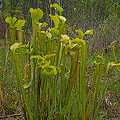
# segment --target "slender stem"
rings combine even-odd
[[[18,81],[21,91],[22,95],[24,101],[29,115],[31,120],[33,120],[33,119],[30,109],[29,109],[27,100],[25,96],[26,96],[25,93],[24,88],[22,84],[21,75],[19,63],[19,56],[14,53],[13,52],[13,57],[15,65],[16,73],[16,74]]]
[[[91,98],[93,94],[92,94],[94,91],[96,80],[96,79],[98,75],[99,70],[99,66],[95,69],[94,74],[92,84],[91,90],[89,92],[90,96],[89,94],[88,101],[88,107],[87,109],[88,111],[87,115],[88,117],[91,111],[90,107],[91,103]],[[92,92],[92,93],[91,94],[91,92]]]
[[[34,58],[33,61],[33,76],[32,85],[31,98],[31,102],[35,103],[34,104],[34,109],[33,110],[34,116],[36,116],[37,108],[37,87],[35,85],[36,69],[36,62]],[[34,22],[32,22],[33,30],[33,37],[32,41],[33,49],[33,55],[36,55],[37,53],[36,39],[39,28],[39,24],[37,24]]]
[[[65,66],[66,58],[65,49],[64,47],[63,54],[63,63],[61,67],[61,91],[60,89],[61,93],[62,96],[61,97],[61,103],[62,101],[65,96],[65,92],[64,94],[65,90],[65,80],[64,82],[65,78]]]
[[[94,120],[95,110],[96,110],[97,98],[99,90],[100,84],[101,79],[104,66],[104,64],[102,62],[99,66],[99,70],[98,77],[96,84],[96,88],[94,102],[93,109],[92,120]]]
[[[14,44],[16,39],[16,32],[15,34],[16,30],[15,28],[10,28],[10,32],[11,40],[12,44]]]
[[[108,73],[109,69],[110,63],[108,63],[105,74],[105,78],[103,82],[102,86],[100,90],[100,94],[98,104],[95,112],[94,119],[96,119],[100,105],[100,103],[102,99],[104,91],[106,86]]]
[[[85,120],[85,110],[86,100],[85,87],[85,73],[86,69],[85,71],[86,67],[86,43],[82,45],[81,54],[82,59],[81,64],[81,81],[82,79],[81,86],[82,100],[82,120]]]

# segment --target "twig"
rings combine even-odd
[[[19,114],[15,114],[4,116],[0,116],[0,120],[1,119],[12,117],[21,116],[24,114],[21,113]]]

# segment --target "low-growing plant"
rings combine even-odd
[[[86,91],[86,63],[87,49],[88,41],[83,40],[83,36],[87,34],[93,34],[93,30],[88,30],[84,33],[80,30],[76,30],[79,34],[79,36],[75,38],[71,38],[65,34],[65,24],[66,18],[62,16],[61,17],[63,9],[56,4],[50,5],[50,7],[56,8],[59,12],[59,16],[58,14],[54,15],[49,15],[55,24],[53,28],[48,27],[48,29],[42,32],[42,27],[46,27],[48,24],[44,22],[39,24],[39,20],[43,17],[43,13],[41,9],[30,9],[32,21],[32,32],[33,30],[32,44],[30,40],[27,45],[23,45],[22,33],[21,28],[24,24],[24,20],[19,20],[15,23],[14,30],[17,26],[19,43],[15,43],[14,44],[15,40],[13,36],[15,36],[15,31],[11,32],[11,39],[13,44],[11,48],[13,54],[13,58],[15,66],[15,70],[16,74],[19,93],[20,100],[24,111],[24,117],[29,120],[42,119],[40,120],[46,119],[50,120],[55,119],[80,119],[85,120],[89,119],[96,120],[98,116],[99,112],[100,104],[101,103],[106,86],[109,66],[120,65],[113,63],[108,63],[106,70],[104,72],[105,64],[105,60],[102,56],[97,56],[100,62],[93,62],[96,66],[93,73],[93,77],[89,91]],[[13,28],[14,22],[17,20],[14,18],[6,18],[6,22],[10,23],[10,29]],[[22,64],[24,60],[27,61],[27,65]],[[104,81],[102,81],[102,74],[104,77]],[[70,56],[67,55],[68,51],[70,54]],[[26,60],[24,56],[28,56]]]

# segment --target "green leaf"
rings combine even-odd
[[[66,22],[66,18],[62,16],[59,16],[59,19],[62,20],[63,24],[64,23]]]
[[[67,38],[66,39],[70,40],[70,37],[68,35],[64,34],[65,35],[61,34],[62,39],[63,38]]]
[[[65,74],[65,78],[68,79],[70,75],[70,72],[66,72]]]
[[[87,30],[84,34],[84,35],[87,34],[93,34],[93,30]]]
[[[19,43],[14,43],[10,48],[12,51],[13,52],[15,53],[15,50],[21,46],[23,44]]]
[[[41,31],[41,33],[46,35],[46,32],[45,31]]]
[[[94,65],[95,63],[98,67],[100,65],[95,61],[94,60]]]
[[[47,37],[51,39],[52,35],[50,32],[46,31],[46,33]]]
[[[52,38],[53,39],[57,39],[59,34],[59,30],[55,28],[51,28]]]
[[[84,35],[89,34],[93,34],[93,30],[88,30],[84,33],[80,30],[74,30],[79,33],[79,38],[82,39]]]
[[[82,38],[84,34],[81,30],[74,30],[79,33],[79,38]]]
[[[85,44],[85,41],[81,39],[77,38],[76,38],[72,40],[71,39],[71,43],[76,43],[81,44]]]
[[[51,61],[47,62],[44,66],[45,69],[49,68],[50,62]]]
[[[53,6],[51,3],[50,7],[56,8],[59,12],[61,14],[63,12],[63,8],[58,5],[59,4],[54,3]]]
[[[63,38],[59,41],[62,41],[66,43],[67,45],[69,42],[70,41],[66,38]]]
[[[39,24],[39,20],[43,17],[43,11],[39,8],[35,9],[31,8],[30,10],[31,14],[31,17],[33,21],[37,24]]]
[[[120,66],[120,63],[115,64],[114,62],[110,65],[115,66]]]
[[[69,43],[70,37],[68,35],[64,34],[64,36],[62,33],[61,37],[63,38],[59,41],[62,41],[66,43],[67,45]]]
[[[30,52],[30,50],[28,49],[23,49],[23,53],[26,55],[28,55]]]
[[[53,67],[54,75],[58,74],[57,73],[57,71],[55,67]]]
[[[98,55],[97,58],[102,59],[103,63],[105,62],[105,59],[101,56]]]
[[[57,54],[47,54],[46,56],[45,54],[45,59],[49,59],[51,57],[55,56]]]
[[[43,69],[42,73],[41,71],[42,75],[48,75],[48,73],[46,69]]]
[[[39,55],[34,55],[29,58],[31,59],[35,58],[40,59],[45,59]]]
[[[75,47],[79,44],[75,43],[77,44],[71,44],[70,49],[76,48]]]
[[[71,44],[67,45],[66,44],[65,49],[68,51],[70,51]]]
[[[70,44],[66,46],[65,47],[65,48],[67,51],[74,52],[77,50],[78,50],[82,47],[80,45],[76,44]]]
[[[45,27],[48,25],[46,22],[41,23],[39,24],[40,28]]]
[[[15,27],[17,27],[17,30],[22,30],[23,25],[24,27],[25,21],[26,20],[19,20],[15,23]]]
[[[51,39],[52,36],[50,26],[46,31],[46,36]]]
[[[54,22],[55,26],[55,29],[56,27],[57,29],[60,22],[59,17],[60,16],[56,15],[55,16],[50,14],[49,15]]]
[[[8,23],[9,23],[9,27],[11,28],[15,28],[15,21],[18,19],[15,17],[11,18],[13,17],[8,17],[4,20]]]
[[[57,73],[57,71],[55,66],[48,66],[47,68],[43,69],[42,74],[46,76],[50,76],[58,74]]]
[[[76,44],[71,44],[70,49],[74,51],[78,50],[82,47],[80,45]]]
[[[59,67],[55,66],[53,66],[57,69],[55,70],[58,70],[59,73],[61,73],[61,69]]]
[[[44,69],[41,73],[46,76],[50,76],[54,75],[54,73],[53,69],[50,69],[49,73],[47,70],[48,69]]]
[[[30,81],[28,81],[23,85],[24,89],[25,89],[29,87],[30,87]]]
[[[113,41],[109,47],[111,47],[118,41]]]

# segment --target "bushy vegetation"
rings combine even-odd
[[[63,8],[62,8],[56,4],[51,4],[49,8],[56,8],[58,12],[54,12],[53,11],[54,15],[50,12],[49,16],[46,17],[48,23],[44,22],[40,23],[39,21],[43,21],[43,16],[44,14],[42,10],[38,8],[36,9],[31,8],[28,17],[31,14],[32,21],[30,25],[30,19],[24,20],[20,11],[14,11],[14,17],[3,17],[5,22],[9,23],[9,30],[7,29],[5,33],[5,38],[0,40],[0,45],[2,46],[0,51],[2,55],[0,59],[1,74],[0,91],[0,105],[2,115],[6,115],[14,113],[24,113],[24,119],[62,119],[80,119],[85,120],[90,119],[94,120],[99,119],[105,119],[114,118],[119,119],[119,111],[120,89],[119,85],[120,73],[120,65],[119,38],[119,18],[118,13],[114,13],[109,16],[108,15],[102,24],[98,26],[98,22],[96,28],[95,28],[90,25],[93,30],[86,30],[85,25],[80,27],[84,32],[79,29],[75,29],[79,26],[77,23],[77,27],[72,23],[66,15],[66,19],[62,14],[62,11],[64,16]],[[26,31],[30,33],[26,38]],[[29,27],[25,26],[29,24]],[[113,112],[116,116],[114,117]],[[68,18],[69,24],[67,21]],[[24,31],[21,29],[24,28]]]

